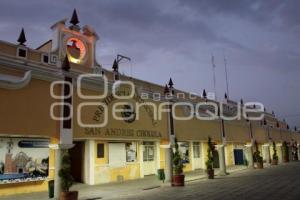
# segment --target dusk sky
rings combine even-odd
[[[300,1],[294,0],[285,1],[281,0],[215,0],[211,1],[189,0],[104,0],[92,1],[88,0],[80,1],[69,0],[61,1],[52,0],[46,1],[29,0],[23,1],[5,0],[0,2],[0,40],[16,43],[20,30],[24,27],[27,39],[27,46],[35,48],[52,37],[52,33],[49,27],[59,20],[71,17],[74,7],[77,10],[81,26],[88,24],[94,27],[100,38],[97,44],[97,60],[105,69],[110,69],[114,58],[118,53],[132,58],[132,75],[137,78],[164,85],[171,76],[176,88],[201,94],[203,89],[213,92],[213,79],[211,59],[211,53],[215,56],[217,88],[217,95],[219,100],[223,100],[226,89],[226,85],[223,59],[225,54],[228,64],[229,88],[230,98],[239,101],[241,97],[246,101],[258,101],[263,103],[270,112],[274,110],[276,115],[282,120],[283,116],[292,127],[296,125],[300,128],[300,22]],[[120,64],[120,72],[130,75],[130,63]]]

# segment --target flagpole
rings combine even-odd
[[[228,97],[229,98],[230,97],[229,92],[229,83],[228,78],[227,65],[227,61],[225,55],[225,51],[223,51],[224,61],[225,72],[226,82],[226,89]]]
[[[217,96],[216,85],[216,80],[215,69],[216,67],[214,61],[214,56],[212,52],[212,61],[211,59],[212,63],[213,77],[214,90],[215,94],[215,100],[217,100]]]

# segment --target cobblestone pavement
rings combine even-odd
[[[123,196],[113,199],[143,200],[188,199],[193,200],[191,199],[211,200],[215,199],[226,200],[241,200],[245,199],[254,200],[264,200],[262,199],[271,200],[300,200],[300,162],[292,162],[287,164],[283,164],[278,166],[272,166],[266,169],[261,170],[257,169],[240,171],[224,177],[219,177],[213,180],[200,180],[187,183],[185,187],[162,187],[151,190],[145,191],[132,195]]]
[[[225,200],[258,200],[262,199],[273,200],[300,200],[300,162],[291,162],[291,163],[273,166],[261,170],[247,169],[244,167],[232,167],[227,170],[232,174],[221,177],[217,176],[215,180],[207,180],[202,171],[200,170],[187,174],[186,187],[170,187],[169,184],[162,184],[153,176],[142,179],[120,183],[114,183],[90,186],[83,184],[78,184],[73,187],[73,190],[79,190],[79,200],[97,200],[102,199],[121,200],[150,200],[187,199],[192,200],[196,199],[205,200],[212,200],[216,199]],[[39,192],[2,197],[0,200],[48,200],[48,192]]]

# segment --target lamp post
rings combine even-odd
[[[247,150],[248,158],[248,166],[251,166],[249,167],[254,168],[253,153],[253,148],[254,140],[253,133],[253,129],[251,121],[247,118],[246,120],[249,124],[250,136],[251,143],[249,144],[247,144],[245,145]],[[248,118],[248,113],[247,116]],[[241,102],[242,104],[242,101]]]
[[[217,147],[218,152],[219,156],[219,164],[220,166],[219,175],[223,176],[228,174],[226,170],[225,153],[226,138],[225,133],[225,128],[224,119],[221,118],[220,109],[220,105],[218,108],[218,114],[221,124],[220,122],[221,130],[222,144],[218,145],[216,145]]]
[[[130,59],[129,57],[118,54],[116,58],[113,63],[112,67],[113,71],[114,81],[116,81],[120,79],[119,74],[119,65],[120,61],[125,59],[126,60],[131,61],[131,57]]]
[[[173,84],[174,86],[172,79],[170,78],[168,85],[165,86],[164,93],[166,99],[168,103],[168,119],[169,145],[166,149],[165,153],[166,159],[166,165],[165,169],[166,173],[166,181],[168,182],[172,182],[173,172],[173,149],[172,149],[175,143],[175,138],[174,123],[172,109],[173,106],[172,106],[174,99],[174,91]]]

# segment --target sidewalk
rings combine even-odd
[[[72,188],[72,190],[79,190],[79,200],[90,200],[107,199],[114,198],[122,196],[124,198],[130,194],[139,193],[146,190],[149,190],[160,187],[167,187],[171,185],[168,183],[164,183],[158,180],[157,176],[153,175],[154,176],[145,176],[145,178],[141,179],[122,182],[94,185],[92,186],[84,184],[75,184]],[[48,192],[29,193],[27,194],[22,194],[4,197],[0,198],[0,200],[34,200],[32,199],[44,200],[48,199]],[[195,181],[201,179],[206,179],[206,175],[205,170],[197,170],[185,173],[186,179],[185,177],[186,182]],[[247,166],[233,166],[227,168],[227,172],[231,173],[242,170],[247,169]],[[216,170],[216,174],[219,172]]]

